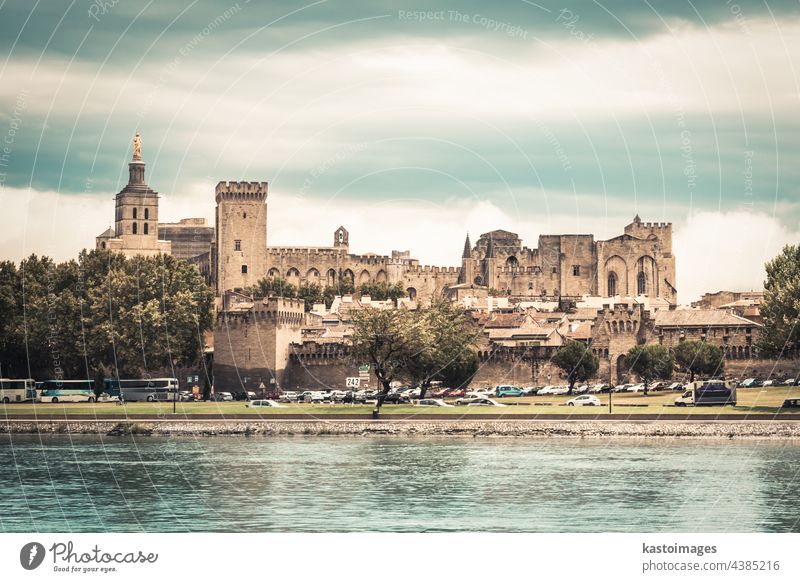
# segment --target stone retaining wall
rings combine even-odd
[[[223,421],[208,422],[162,421],[158,422],[146,421],[129,422],[107,421],[13,421],[0,425],[0,433],[29,434],[103,434],[113,436],[139,435],[180,436],[251,435],[278,436],[306,435],[395,436],[545,437],[601,438],[614,437],[657,438],[731,438],[800,439],[800,423],[775,421],[765,422],[636,422],[480,421],[384,421],[372,422],[339,420],[335,421]]]

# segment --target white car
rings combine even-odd
[[[585,394],[569,400],[566,404],[569,406],[601,406],[602,404],[600,400],[595,396],[591,394]]]
[[[595,394],[604,392],[603,391],[603,390],[610,387],[604,384],[596,384],[589,389],[589,393]]]
[[[228,392],[217,392],[215,395],[215,399],[218,401],[233,401],[234,399],[232,393]]]
[[[564,386],[545,386],[544,388],[540,389],[535,393],[538,395],[560,395],[567,394],[569,391],[568,387]]]
[[[573,393],[578,394],[583,394],[588,392],[590,387],[586,384],[582,384],[584,385],[574,387],[573,389]]]
[[[281,393],[279,397],[279,401],[284,402],[296,402],[298,399],[298,393],[293,391],[287,391],[282,393]]]
[[[768,380],[764,381],[762,386],[765,387],[769,387],[775,385],[775,381],[773,380]]]
[[[465,398],[487,398],[493,396],[494,392],[488,389],[480,389],[478,390],[470,391],[465,394]]]
[[[629,386],[626,390],[628,392],[643,392],[645,388],[643,384],[637,384]]]
[[[502,404],[493,399],[489,398],[476,398],[466,404],[469,406],[495,406],[502,407],[507,405]]]
[[[447,403],[440,399],[422,399],[418,401],[417,406],[428,407],[452,407],[453,405]]]
[[[616,393],[627,391],[631,386],[634,386],[631,384],[621,384],[616,386],[611,390]]]
[[[255,399],[257,400],[252,400],[247,403],[247,407],[252,408],[261,408],[270,407],[272,408],[277,407],[281,407],[283,406],[273,400],[261,399]]]

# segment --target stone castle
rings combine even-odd
[[[468,235],[464,244],[460,267],[423,266],[406,251],[392,251],[390,255],[354,254],[349,251],[349,232],[342,226],[336,229],[331,247],[267,246],[267,202],[268,186],[266,182],[220,182],[216,188],[216,288],[218,295],[253,285],[263,277],[282,278],[295,285],[310,283],[333,286],[346,280],[354,284],[385,282],[404,286],[411,300],[424,301],[459,285],[489,288],[498,293],[521,297],[640,296],[659,297],[674,305],[678,301],[675,280],[675,258],[672,252],[672,225],[668,223],[644,223],[636,216],[620,236],[606,241],[595,241],[593,235],[540,235],[538,248],[525,248],[517,234],[501,230],[484,233],[472,247]]]
[[[459,267],[422,266],[408,251],[392,251],[390,255],[350,253],[349,233],[342,225],[334,231],[331,247],[268,246],[268,182],[219,182],[215,189],[215,226],[207,226],[203,219],[184,219],[177,223],[158,223],[158,194],[146,185],[140,143],[129,166],[129,183],[116,196],[115,225],[96,239],[96,247],[134,255],[170,254],[196,265],[217,292],[217,316],[214,338],[214,382],[218,390],[256,390],[313,385],[339,386],[353,365],[347,359],[347,321],[321,324],[307,313],[302,300],[272,297],[255,299],[242,292],[265,277],[280,278],[293,284],[314,283],[324,286],[386,282],[403,286],[412,305],[446,293],[452,300],[474,299],[513,301],[505,311],[489,311],[483,326],[486,343],[478,349],[482,365],[478,381],[489,383],[501,380],[536,382],[550,379],[554,372],[548,358],[569,338],[588,343],[601,359],[601,376],[614,381],[625,374],[621,358],[630,346],[664,337],[656,311],[675,309],[677,297],[671,223],[644,223],[637,215],[615,239],[595,240],[592,234],[539,235],[537,249],[524,246],[518,234],[498,229],[481,235],[473,246],[466,237]],[[752,325],[751,321],[730,319],[718,323],[721,341],[728,341],[728,328]],[[600,303],[590,309],[567,310],[579,298],[595,297]],[[734,355],[748,349],[750,336],[743,336]],[[710,329],[704,322],[694,322],[700,334]],[[690,326],[688,321],[677,327],[684,333]]]

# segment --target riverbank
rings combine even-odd
[[[152,420],[130,421],[106,420],[14,420],[0,424],[0,433],[21,434],[97,434],[111,436],[138,435],[145,436],[272,436],[317,435],[350,436],[406,436],[527,437],[610,438],[616,437],[656,438],[800,439],[800,422],[782,421],[620,421],[602,422],[577,420],[573,421],[478,420],[438,421],[407,420],[355,421],[338,419],[321,421],[261,420],[220,420],[210,421]]]

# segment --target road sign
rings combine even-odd
[[[346,380],[346,387],[349,388],[359,388],[360,386],[361,378],[357,377],[347,377]]]

